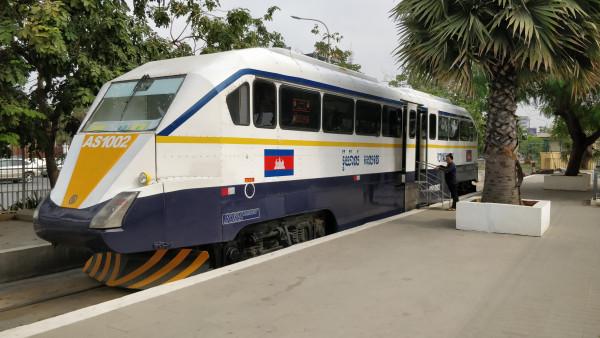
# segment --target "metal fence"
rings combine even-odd
[[[593,175],[593,189],[592,193],[593,193],[592,199],[595,200],[600,200],[600,161],[599,159],[594,170]]]
[[[20,209],[35,208],[42,199],[49,194],[51,188],[46,166],[46,161],[38,156],[31,156],[34,154],[29,154],[23,149],[14,149],[12,157],[0,158],[0,210],[15,210]]]

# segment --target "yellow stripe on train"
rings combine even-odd
[[[61,206],[68,208],[78,208],[89,195],[92,191],[136,140],[139,134],[89,134],[84,137],[78,157],[64,197]]]
[[[327,141],[305,140],[268,139],[262,138],[221,137],[187,136],[157,136],[155,142],[165,144],[216,144],[257,145],[280,146],[302,146],[325,147],[351,147],[380,148],[401,148],[403,143],[382,143],[360,142]],[[428,144],[428,147],[435,148],[445,148],[476,149],[477,145],[454,145]],[[415,148],[417,145],[408,143],[406,148]]]

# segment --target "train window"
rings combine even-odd
[[[470,121],[462,120],[461,119],[459,128],[460,140],[463,141],[469,141],[471,137],[471,125]]]
[[[429,137],[431,140],[435,140],[436,139],[437,123],[437,116],[434,114],[430,114],[429,117]]]
[[[272,82],[261,80],[255,80],[253,86],[253,122],[256,127],[263,128],[275,128],[276,124],[276,86]]]
[[[114,82],[110,85],[93,113],[84,127],[82,131],[95,132],[103,131],[107,132],[146,131],[156,129],[167,112],[181,85],[184,80],[184,76],[151,78],[146,75],[137,80]]]
[[[353,133],[354,125],[354,100],[352,99],[326,94],[323,97],[323,130],[330,133],[351,134]]]
[[[421,139],[427,139],[427,115],[426,113],[422,113],[421,115],[420,113],[420,133]]]
[[[242,125],[246,126],[250,124],[249,114],[250,110],[249,89],[249,83],[244,83],[234,91],[226,96],[226,100],[229,112],[232,120],[235,125]]]
[[[402,135],[402,109],[397,107],[383,106],[382,123],[382,135],[386,137],[393,137],[400,138]]]
[[[358,100],[356,106],[356,134],[361,135],[375,136],[379,136],[380,132],[381,122],[381,106],[378,104],[362,101]]]
[[[409,114],[409,137],[412,139],[414,139],[416,134],[416,112],[415,110],[411,110]]]
[[[473,122],[470,122],[471,133],[470,134],[470,141],[476,141],[477,139],[477,131]]]
[[[440,115],[439,119],[438,140],[448,140],[449,130],[449,121],[447,117],[441,116]]]
[[[282,86],[280,90],[280,126],[285,129],[291,129],[311,131],[318,131],[320,128],[320,94],[319,92],[285,86]]]
[[[459,140],[459,122],[457,119],[453,118],[449,118],[449,139],[453,141],[455,141]]]

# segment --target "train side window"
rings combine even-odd
[[[276,111],[277,110],[276,103],[276,87],[274,83],[263,80],[255,80],[253,86],[253,122],[256,127],[263,128],[275,128],[277,116]]]
[[[429,137],[431,140],[435,140],[437,135],[436,136],[437,126],[437,116],[434,114],[430,114],[429,117]]]
[[[470,124],[470,141],[476,141],[477,139],[477,131],[473,122],[469,122]]]
[[[415,110],[411,110],[409,114],[409,137],[412,139],[414,139],[416,134],[416,112]]]
[[[421,114],[420,115],[420,133],[421,139],[427,140],[427,114],[425,113]]]
[[[323,132],[345,134],[352,134],[354,129],[354,101],[353,99],[327,94],[323,95]]]
[[[469,141],[471,137],[470,135],[471,133],[471,125],[470,121],[461,120],[460,123],[459,129],[460,139],[462,141]]]
[[[382,123],[382,135],[386,137],[393,137],[400,138],[402,135],[402,109],[400,108],[388,106],[383,106]]]
[[[250,123],[250,116],[249,118],[250,106],[249,93],[250,89],[248,83],[244,83],[234,91],[226,96],[226,101],[230,115],[232,120],[235,125],[241,125],[248,126]]]
[[[448,140],[449,130],[449,121],[447,117],[441,116],[440,115],[439,119],[438,140]]]
[[[459,140],[459,121],[455,118],[449,118],[449,139],[453,141],[455,141]]]
[[[381,107],[379,104],[358,100],[356,106],[356,135],[376,136],[380,136],[381,120]]]
[[[318,131],[320,128],[320,101],[321,97],[319,92],[285,86],[280,87],[280,126],[284,129],[290,129],[310,131]]]

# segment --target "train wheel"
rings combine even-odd
[[[98,253],[89,258],[82,270],[91,277],[108,286],[121,287],[131,289],[143,289],[180,280],[210,269],[209,256],[208,252],[184,248],[171,250],[161,249],[154,252],[134,254],[121,254],[113,252]]]
[[[251,225],[241,230],[234,241],[226,243],[223,247],[223,261],[224,265],[231,264],[243,260],[269,253],[289,246],[307,241],[324,236],[332,232],[333,224],[327,225],[328,218],[326,214],[322,213],[298,215]]]

